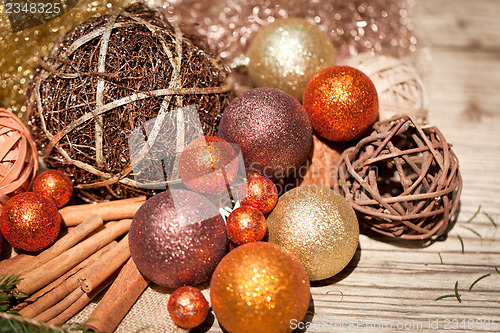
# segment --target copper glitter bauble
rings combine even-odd
[[[227,254],[217,267],[213,275],[210,286],[210,296],[213,311],[219,322],[229,333],[245,333],[268,332],[279,333],[292,331],[290,323],[293,319],[300,322],[306,314],[310,300],[310,285],[306,272],[298,259],[293,255],[279,246],[263,242],[254,242],[237,247]]]
[[[277,202],[278,198],[278,192],[275,184],[268,178],[259,175],[255,175],[243,181],[245,182],[239,187],[238,196],[241,205],[250,205],[260,210],[263,214],[267,214],[273,209]]]
[[[61,224],[61,218],[57,208],[51,199],[36,193],[26,192],[17,195],[8,201],[1,213],[0,220],[0,228],[3,235],[8,242],[14,247],[29,252],[42,250],[52,243],[57,237],[59,233]]]
[[[308,185],[293,189],[281,196],[274,210],[267,219],[269,236],[269,242],[277,244],[292,252],[301,260],[311,281],[326,279],[338,273],[348,264],[355,254],[358,243],[359,233],[359,226],[355,212],[346,200],[329,188],[312,185]]]
[[[238,171],[238,161],[236,153],[231,144],[217,137],[210,136],[207,136],[196,139],[187,145],[181,154],[179,162],[179,174],[184,184],[193,191],[206,195],[214,195],[219,194],[230,186],[236,178]]]
[[[71,198],[73,191],[73,185],[71,181],[68,176],[64,173],[58,170],[48,170],[41,173],[35,180],[33,186],[33,192],[40,194],[52,199],[59,208],[63,206],[68,203]]]
[[[333,66],[316,74],[308,84],[304,92],[303,105],[309,115],[313,127],[320,136],[332,141],[347,142],[358,138],[369,130],[372,124],[376,121],[379,107],[376,88],[368,76],[358,70],[348,66]]]
[[[266,233],[267,228],[266,219],[260,210],[250,206],[240,206],[231,212],[227,219],[226,226],[229,239],[238,245],[241,245],[246,243],[259,241],[263,239]]]
[[[301,104],[291,96],[277,89],[269,88],[257,88],[249,91],[232,101],[223,113],[219,127],[219,137],[229,142],[237,144],[241,150],[247,171],[251,173],[255,172],[269,178],[284,178],[301,165],[306,158],[312,142],[312,130],[309,118]]]
[[[208,315],[210,306],[201,291],[197,288],[189,286],[185,286],[177,289],[171,294],[168,302],[167,309],[170,316],[176,325],[186,329],[193,328],[202,324]]]
[[[269,87],[276,88],[288,93],[301,102],[306,84],[317,72],[328,67],[335,65],[335,50],[328,36],[315,25],[303,19],[297,18],[289,18],[279,20],[262,28],[251,42],[247,52],[249,58],[248,71],[254,85],[260,87]]]
[[[224,221],[217,208],[206,198],[196,193],[184,190],[172,190],[160,193],[147,200],[136,213],[130,228],[129,241],[131,255],[141,273],[157,284],[171,288],[177,288],[184,285],[196,285],[209,279],[213,271],[226,252],[228,241]]]

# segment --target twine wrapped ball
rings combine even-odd
[[[395,58],[381,55],[373,55],[369,53],[362,53],[350,58],[347,62],[348,65],[358,69],[365,73],[372,81],[377,89],[379,100],[379,120],[386,120],[391,118],[396,115],[404,115],[402,114],[414,115],[416,119],[422,122],[427,119],[429,104],[428,97],[422,80],[416,70],[412,66],[401,61]]]
[[[48,167],[66,172],[72,179],[80,196],[92,201],[152,193],[156,189],[164,189],[168,184],[164,174],[174,181],[179,179],[175,166],[184,147],[194,138],[204,135],[216,136],[222,110],[229,104],[232,94],[227,69],[199,37],[184,34],[178,27],[167,22],[160,14],[140,2],[129,7],[98,18],[91,19],[69,31],[44,60],[35,75],[27,95],[27,105],[36,142]],[[182,107],[195,106],[194,118]]]
[[[354,147],[346,149],[340,158],[334,181],[334,188],[348,200],[356,212],[360,222],[365,228],[384,235],[403,239],[424,240],[438,237],[447,231],[449,223],[457,208],[462,188],[462,181],[459,169],[459,160],[438,128],[428,125],[422,127],[414,117],[406,115],[375,123],[373,133],[363,139]]]
[[[38,155],[35,144],[28,130],[19,118],[12,113],[0,107],[0,209],[12,196],[26,191],[30,188],[38,169]]]

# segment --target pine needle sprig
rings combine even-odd
[[[36,321],[22,316],[4,312],[0,312],[0,333],[67,333],[67,331],[62,328]]]
[[[5,312],[9,311],[12,307],[19,300],[27,297],[26,295],[22,295],[18,293],[17,287],[19,280],[20,275],[4,275],[0,280],[0,312]]]

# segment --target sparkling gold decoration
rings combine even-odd
[[[346,200],[329,188],[312,185],[308,185],[293,189],[281,196],[276,207],[267,219],[269,236],[269,242],[277,244],[292,252],[300,259],[312,281],[326,279],[340,272],[350,261],[354,255],[358,244],[359,228],[355,212]]]
[[[303,19],[297,18],[279,20],[262,28],[252,41],[247,52],[250,61],[248,67],[249,74],[255,86],[276,88],[288,93],[300,101],[307,83],[317,72],[328,67],[335,65],[335,50],[328,36],[315,25]]]

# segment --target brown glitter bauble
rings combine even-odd
[[[292,252],[300,259],[306,270],[311,281],[326,279],[338,273],[348,264],[355,254],[358,243],[359,233],[359,226],[355,212],[346,200],[331,189],[314,185],[308,185],[295,188],[281,196],[275,208],[267,220],[269,236],[269,242],[277,244]]]
[[[278,198],[278,192],[275,184],[268,178],[259,175],[255,175],[243,181],[245,182],[239,187],[238,196],[241,205],[248,205],[258,209],[264,214],[268,213],[273,209],[277,202]]]
[[[247,172],[260,174],[269,178],[284,178],[302,164],[306,158],[312,142],[312,130],[310,121],[302,105],[291,96],[277,89],[271,88],[255,88],[234,99],[225,110],[219,126],[219,137],[229,142],[237,144],[241,150]]]
[[[52,243],[57,237],[59,233],[61,224],[61,218],[57,208],[51,199],[36,193],[26,192],[17,195],[8,201],[1,213],[0,220],[0,228],[3,235],[8,242],[14,247],[29,252],[42,250]]]
[[[226,68],[201,38],[183,33],[179,28],[168,23],[162,15],[139,2],[128,8],[89,20],[69,31],[43,61],[43,66],[38,68],[27,92],[27,112],[38,147],[48,167],[66,172],[74,182],[75,191],[89,201],[128,197],[140,194],[150,194],[167,186],[167,181],[180,181],[175,175],[166,180],[163,171],[176,169],[177,158],[191,138],[203,135],[216,135],[221,113],[232,98],[231,85]],[[187,105],[195,109],[192,116]]]
[[[206,198],[196,193],[184,190],[172,190],[160,193],[147,200],[136,213],[130,228],[129,241],[131,255],[141,273],[157,284],[171,288],[176,288],[186,285],[196,285],[209,279],[216,266],[226,253],[228,241],[224,221],[217,208]]]
[[[167,309],[170,316],[176,325],[186,329],[193,328],[202,324],[208,315],[210,306],[201,291],[197,288],[189,286],[185,286],[177,289],[171,294],[168,302]]]
[[[61,207],[68,203],[71,198],[73,191],[73,185],[71,181],[67,175],[62,172],[58,170],[48,170],[41,173],[35,180],[33,186],[33,192],[40,194],[52,199],[55,203],[57,207]]]
[[[294,255],[277,245],[263,242],[254,242],[239,246],[227,254],[217,267],[213,275],[210,286],[210,296],[213,311],[219,322],[226,330],[232,333],[244,333],[267,332],[279,333],[293,331],[290,324],[294,319],[298,324],[306,314],[310,301],[310,284],[305,270],[300,262]]]
[[[238,161],[236,153],[231,144],[217,137],[209,136],[205,136],[194,140],[186,146],[180,157],[179,166],[179,173],[183,183],[191,190],[206,195],[215,195],[219,194],[225,190],[232,184],[236,177],[238,172]]]
[[[316,74],[308,84],[304,92],[303,105],[310,117],[312,126],[319,135],[331,141],[344,142],[351,141],[366,133],[377,118],[379,105],[376,88],[368,76],[358,70],[348,66],[333,66]]]
[[[238,245],[241,245],[246,243],[259,241],[263,239],[266,233],[267,228],[266,219],[260,210],[250,206],[241,206],[232,211],[228,217],[226,224],[228,236],[230,240]]]
[[[0,107],[0,209],[9,199],[17,194],[27,191],[31,186],[38,169],[38,155],[35,144],[28,130],[19,118],[12,113]]]

